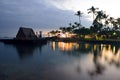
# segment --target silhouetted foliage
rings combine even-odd
[[[107,38],[111,39],[116,38],[118,39],[119,38],[120,30],[120,18],[114,19],[116,18],[111,17],[105,13],[106,12],[102,10],[98,11],[99,8],[95,8],[93,5],[91,8],[87,9],[88,10],[88,14],[91,13],[93,13],[93,22],[91,26],[90,27],[90,28],[83,27],[81,26],[81,22],[80,18],[81,18],[83,13],[80,11],[78,11],[74,14],[79,17],[79,22],[69,23],[69,26],[67,27],[62,27],[58,28],[60,29],[62,33],[66,33],[67,32],[75,34],[81,38],[81,35],[83,39],[85,36],[85,35],[89,35],[103,38],[104,39],[109,39]],[[50,33],[54,34],[58,33],[58,31],[51,31]]]
[[[79,18],[79,28],[81,25],[81,21],[80,16],[81,18],[83,13],[80,11],[76,11],[78,12],[74,15],[77,15]]]
[[[93,20],[94,22],[94,18],[96,14],[96,10],[100,9],[99,8],[95,8],[93,5],[91,8],[87,9],[88,10],[88,14],[91,13],[93,13]]]

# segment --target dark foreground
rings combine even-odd
[[[0,43],[0,80],[120,80],[120,47],[119,45],[101,44],[91,44],[87,43],[71,42],[56,42],[52,41],[45,44],[34,45],[16,44],[6,44]]]
[[[34,45],[39,44],[43,44],[47,43],[48,40],[45,38],[40,38],[42,39],[29,40],[25,40],[13,39],[0,39],[0,42],[2,42],[6,44],[36,44]]]

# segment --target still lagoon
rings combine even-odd
[[[48,42],[48,43],[41,45],[36,45],[38,46],[32,45],[22,45],[24,44],[18,45],[8,44],[0,43],[0,80],[120,80],[120,44],[116,45],[102,44],[90,44],[86,43],[70,42],[69,43],[65,42]]]

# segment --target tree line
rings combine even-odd
[[[60,27],[59,30],[53,31],[55,30],[53,30],[48,33],[53,34],[60,33],[60,31],[63,33],[69,32],[68,33],[76,34],[76,37],[79,38],[85,38],[85,35],[88,35],[92,37],[90,38],[101,39],[119,39],[120,37],[120,18],[115,19],[115,18],[110,16],[105,13],[105,11],[101,10],[98,9],[100,8],[95,8],[93,5],[91,8],[87,9],[88,13],[88,14],[92,13],[93,17],[92,25],[88,28],[87,28],[83,26],[82,26],[81,22],[81,18],[84,13],[81,12],[83,11],[77,11],[75,14],[75,16],[78,16],[79,20],[78,22],[71,23],[70,22],[68,27]]]

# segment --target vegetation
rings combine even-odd
[[[81,23],[80,16],[81,18],[83,13],[80,11],[76,11],[78,12],[74,15],[77,15],[79,18],[79,26],[81,26]]]
[[[102,39],[100,40],[107,39],[120,39],[120,18],[118,18],[116,19],[106,14],[105,11],[101,10],[97,10],[100,8],[95,8],[93,5],[92,7],[88,9],[88,14],[91,13],[93,13],[93,22],[91,26],[89,28],[83,27],[81,23],[81,19],[80,19],[83,13],[80,11],[76,11],[78,12],[74,14],[79,17],[79,21],[77,22],[71,23],[70,22],[68,27],[60,27],[59,30],[49,32],[51,33],[49,34],[53,34],[55,37],[55,34],[63,33],[63,34],[67,33],[71,34],[75,34],[71,36],[76,38],[83,39],[87,39],[85,38],[94,39]]]
[[[93,22],[94,20],[94,16],[95,16],[97,11],[95,11],[99,9],[100,8],[95,8],[93,5],[92,7],[88,9],[88,13],[93,13]]]

